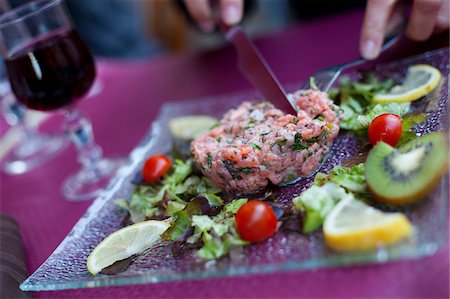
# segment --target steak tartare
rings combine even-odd
[[[316,90],[298,91],[291,95],[298,107],[298,115],[286,114],[266,101],[244,102],[236,108],[230,110],[226,113],[218,126],[197,138],[192,142],[191,147],[195,162],[204,175],[211,179],[217,186],[229,192],[238,193],[248,193],[257,191],[267,186],[270,181],[276,185],[289,182],[299,177],[311,175],[325,158],[338,132],[342,115],[338,106],[334,105],[326,93]]]

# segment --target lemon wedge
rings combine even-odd
[[[218,120],[214,117],[203,115],[194,115],[188,116],[179,117],[171,119],[169,123],[169,127],[174,137],[179,138],[185,140],[192,140],[211,129],[214,125],[218,124]]]
[[[442,76],[439,70],[432,66],[424,64],[416,64],[418,65],[413,65],[408,68],[407,75],[401,85],[394,86],[389,92],[384,94],[380,93],[376,94],[373,99],[376,103],[389,102],[401,102],[414,101],[426,95],[436,88]]]
[[[90,273],[95,275],[105,268],[116,262],[127,258],[131,256],[142,252],[149,248],[160,240],[160,236],[170,225],[168,222],[162,221],[149,220],[125,227],[112,233],[96,246],[87,259],[87,268]]]
[[[348,195],[335,206],[324,222],[324,236],[326,245],[330,248],[339,251],[358,251],[374,249],[378,247],[395,243],[403,239],[412,233],[412,226],[406,217],[401,213],[386,213],[378,210],[362,202],[355,199],[352,195]]]

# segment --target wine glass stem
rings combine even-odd
[[[22,134],[24,139],[27,140],[29,140],[34,139],[37,134],[38,134],[36,129],[25,123],[25,122],[23,119],[18,122],[17,126]]]
[[[2,113],[5,120],[8,124],[17,128],[20,135],[21,140],[26,140],[28,144],[32,144],[33,140],[39,138],[39,135],[35,127],[28,124],[25,119],[26,108],[20,104],[15,100],[11,101],[7,101],[2,107],[3,109]]]
[[[97,164],[102,158],[102,151],[100,147],[96,144],[94,140],[92,126],[89,120],[81,113],[77,110],[70,110],[65,113],[66,121],[66,131],[70,139],[78,150],[78,159],[85,169],[94,168]]]

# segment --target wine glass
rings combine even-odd
[[[25,4],[7,12],[0,17],[0,52],[3,57],[12,89],[18,101],[30,109],[42,111],[48,111],[61,110],[65,117],[65,126],[68,136],[78,150],[78,159],[82,166],[78,172],[65,180],[62,189],[64,195],[68,200],[75,201],[89,199],[97,196],[108,183],[121,163],[122,159],[103,159],[101,148],[94,142],[91,123],[87,118],[75,108],[75,104],[86,95],[94,81],[96,74],[94,60],[90,51],[74,27],[63,1],[59,0],[37,0]]]
[[[2,160],[2,169],[5,173],[12,174],[22,174],[38,167],[46,162],[61,152],[67,145],[66,138],[56,134],[44,134],[39,132],[32,126],[27,123],[26,118],[26,107],[17,102],[10,89],[10,85],[6,78],[3,63],[0,63],[0,106],[1,113],[7,123],[14,128],[17,135],[17,141],[10,147],[8,147],[8,151]]]

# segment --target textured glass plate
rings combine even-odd
[[[162,243],[135,260],[126,271],[112,276],[106,275],[91,276],[87,271],[86,262],[88,255],[103,238],[121,227],[125,214],[113,202],[118,198],[128,198],[132,190],[131,181],[143,162],[143,158],[155,153],[167,152],[171,149],[172,141],[168,127],[169,118],[185,115],[208,114],[219,117],[228,109],[234,107],[244,100],[256,99],[253,93],[241,93],[233,95],[190,101],[168,103],[164,105],[158,118],[141,144],[130,155],[128,164],[121,169],[105,193],[94,201],[92,205],[60,245],[44,264],[21,285],[21,289],[28,291],[53,290],[101,286],[134,284],[220,276],[230,276],[243,274],[356,264],[381,263],[396,259],[416,258],[434,253],[447,242],[448,181],[445,177],[428,199],[403,210],[416,228],[414,236],[406,241],[395,246],[362,253],[340,254],[328,250],[324,245],[323,237],[321,232],[305,235],[294,233],[279,232],[275,236],[264,242],[245,247],[225,258],[215,261],[203,261],[198,259],[192,251],[173,252],[169,243]],[[378,66],[375,70],[379,76],[397,79],[404,77],[408,64],[425,63],[438,67],[443,74],[444,79],[440,86],[427,97],[414,103],[414,107],[431,114],[425,123],[417,127],[418,132],[423,134],[432,131],[448,131],[448,49],[443,49],[411,58]],[[344,160],[356,156],[360,146],[357,139],[351,135],[341,134],[336,140],[330,153],[320,171],[327,171]],[[297,195],[311,183],[311,178],[282,188],[279,198],[280,202],[289,205],[292,197]],[[358,77],[357,72],[348,75]]]

